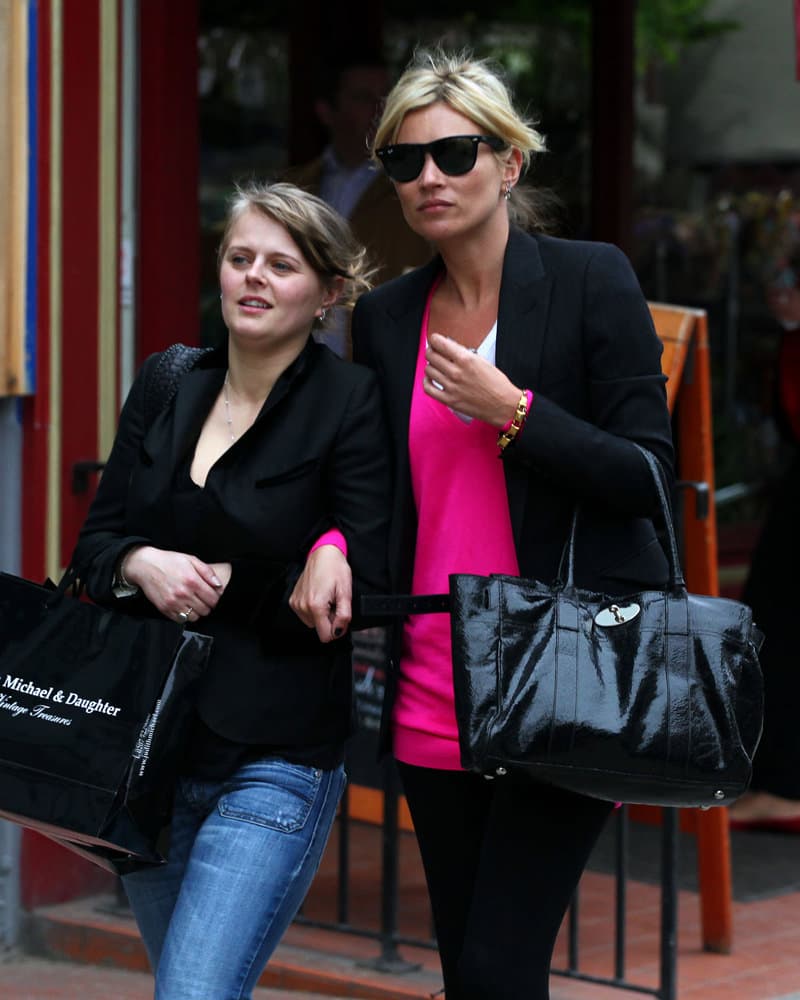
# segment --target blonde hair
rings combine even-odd
[[[233,228],[244,213],[250,210],[260,213],[283,226],[297,245],[304,257],[326,286],[330,286],[337,277],[343,279],[343,286],[337,300],[337,306],[352,307],[360,295],[371,288],[371,277],[374,272],[367,261],[367,251],[355,238],[348,222],[325,202],[312,194],[288,182],[262,183],[253,181],[237,186],[231,200],[220,244],[217,253],[218,273],[230,243]]]
[[[514,108],[509,90],[497,69],[487,60],[473,59],[468,52],[449,54],[441,50],[419,50],[388,95],[373,143],[373,151],[395,141],[404,117],[410,112],[441,101],[472,120],[485,132],[501,139],[507,145],[520,150],[525,168],[529,164],[532,154],[545,151],[545,138],[536,130],[534,122],[525,120]]]
[[[515,109],[510,91],[502,77],[502,71],[487,60],[473,58],[470,52],[448,53],[440,49],[428,50],[418,50],[388,96],[372,144],[371,152],[374,158],[377,149],[395,142],[404,118],[409,113],[440,101],[474,121],[481,131],[501,139],[506,147],[516,148],[521,153],[523,171],[527,169],[534,155],[546,150],[545,137],[535,128],[536,122],[526,119]],[[526,228],[536,228],[541,221],[534,193],[517,188],[508,206],[511,220]],[[505,153],[501,150],[496,156],[503,159]]]

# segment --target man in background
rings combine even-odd
[[[392,185],[382,170],[370,160],[368,147],[389,82],[388,68],[378,55],[363,52],[343,55],[323,70],[318,81],[315,111],[327,132],[329,141],[321,155],[309,163],[288,170],[287,179],[319,196],[349,220],[357,239],[367,247],[372,264],[376,267],[375,283],[379,284],[427,261],[431,255],[431,247],[406,224]],[[327,319],[324,330],[316,336],[341,356],[350,357],[349,317],[339,309]]]

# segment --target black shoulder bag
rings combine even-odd
[[[173,786],[190,714],[190,690],[206,667],[212,640],[164,618],[140,617],[81,601],[75,568],[69,568],[58,586],[43,586],[10,574],[0,572],[0,817],[39,831],[106,869],[122,874],[138,867],[164,863],[165,834],[170,818]],[[174,395],[181,375],[193,367],[206,351],[177,344],[162,352],[145,386],[144,417],[147,428]]]
[[[67,591],[75,582],[74,571],[68,571],[56,589],[0,572],[0,817],[46,834],[109,870],[122,874],[140,865],[164,863],[163,833],[169,823],[173,785],[189,717],[190,690],[205,668],[213,641],[164,618],[140,618],[79,600]]]

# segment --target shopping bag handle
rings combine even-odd
[[[48,606],[53,605],[67,596],[70,591],[75,598],[81,598],[85,589],[85,585],[76,566],[72,562],[67,568],[58,584],[54,584],[50,578],[45,579],[44,588],[52,592],[46,600]]]

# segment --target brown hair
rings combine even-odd
[[[355,238],[348,222],[321,199],[288,182],[264,183],[250,182],[243,185],[237,185],[231,201],[221,241],[217,253],[218,273],[230,242],[232,229],[240,217],[248,210],[259,212],[283,226],[297,245],[306,260],[326,285],[330,285],[334,278],[345,279],[336,304],[352,308],[360,294],[370,289],[373,270],[368,263],[366,250]]]

